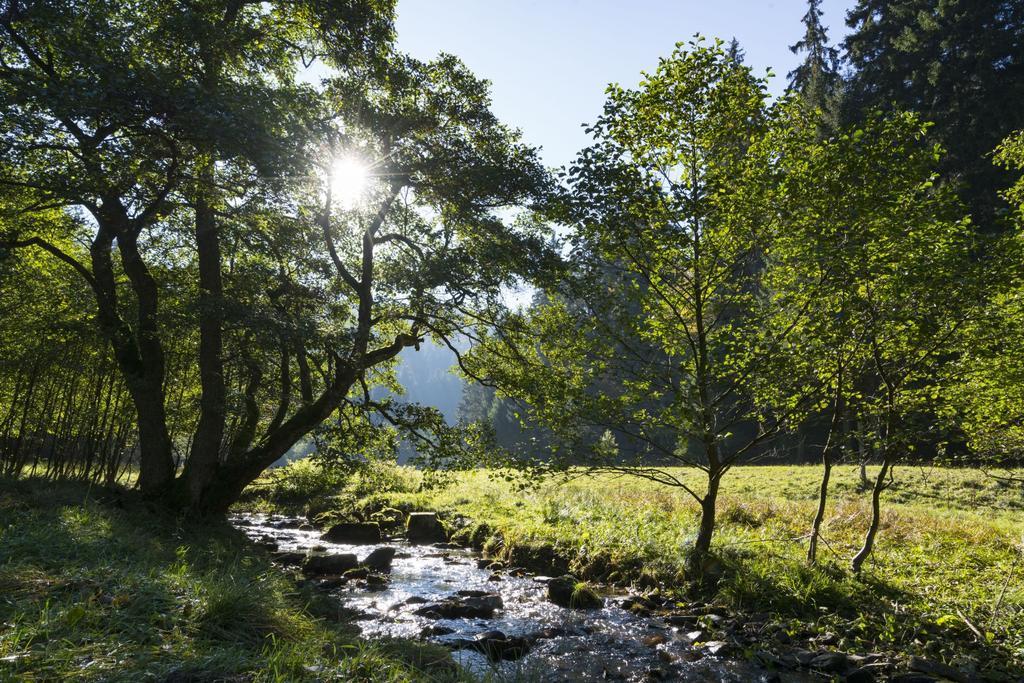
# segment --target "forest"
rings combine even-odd
[[[0,681],[763,681],[1024,681],[1024,4],[1018,0],[853,0],[845,7],[846,37],[831,41],[820,0],[807,0],[785,24],[796,67],[782,76],[754,65],[740,40],[689,32],[629,83],[611,83],[585,131],[589,141],[567,165],[550,167],[513,121],[496,115],[491,84],[447,51],[425,61],[398,48],[397,0],[0,0]],[[416,383],[443,395],[436,406],[408,399]]]

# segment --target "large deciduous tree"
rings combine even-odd
[[[367,410],[389,410],[370,393],[403,349],[417,345],[427,331],[443,339],[461,324],[460,316],[492,303],[517,272],[537,266],[541,239],[504,222],[502,210],[528,202],[544,188],[545,176],[533,152],[491,114],[486,86],[450,56],[425,64],[390,54],[392,3],[384,1],[258,3],[230,0],[191,3],[185,12],[162,2],[11,2],[0,5],[0,87],[9,106],[1,125],[6,155],[0,179],[18,217],[57,208],[89,236],[85,245],[53,239],[26,220],[7,222],[6,248],[40,248],[74,270],[93,296],[98,327],[112,349],[138,415],[140,485],[147,494],[198,511],[223,511],[253,478],[333,415],[354,435]],[[336,70],[321,88],[299,82],[297,68],[314,61]],[[170,379],[176,391],[193,400],[182,421],[168,413]],[[349,182],[367,186],[359,194],[338,185],[338,159],[347,159]],[[182,377],[169,377],[168,357],[178,358]],[[332,200],[332,190],[349,192],[347,205]],[[388,417],[405,426],[409,412]]]

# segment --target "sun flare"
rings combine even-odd
[[[331,193],[344,209],[352,209],[358,204],[367,186],[369,178],[369,169],[359,158],[352,156],[344,156],[333,162],[331,169]]]

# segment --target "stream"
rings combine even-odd
[[[479,552],[445,545],[412,545],[399,538],[376,544],[351,545],[325,542],[320,531],[303,524],[305,520],[274,516],[234,515],[230,521],[252,539],[272,547],[276,543],[278,553],[290,551],[317,554],[353,553],[361,560],[377,548],[388,547],[396,550],[387,582],[323,580],[322,587],[360,615],[357,622],[365,637],[400,637],[426,640],[450,647],[457,662],[483,680],[521,680],[550,682],[603,680],[626,681],[656,680],[709,682],[758,681],[765,683],[780,681],[779,675],[745,661],[716,656],[727,644],[706,641],[701,621],[668,623],[664,617],[639,615],[623,607],[638,596],[622,590],[607,596],[604,608],[585,610],[562,608],[547,600],[546,577],[484,569]],[[497,603],[500,595],[500,606],[489,619],[482,615],[457,617],[431,605]],[[784,674],[786,683],[823,680],[812,675]],[[501,636],[502,648],[480,647],[481,643]]]

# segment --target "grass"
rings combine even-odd
[[[97,489],[78,484],[25,479],[0,481],[0,681],[160,681],[173,682],[252,681],[443,681],[464,679],[445,650],[406,641],[374,642],[361,641],[338,608],[323,596],[304,592],[226,522],[183,524],[135,501],[130,492]]]
[[[874,553],[860,578],[847,571],[848,560],[859,547],[868,521],[868,495],[860,490],[856,467],[836,467],[818,567],[808,567],[804,560],[806,536],[816,503],[819,468],[807,466],[753,466],[736,468],[723,481],[714,548],[722,579],[706,598],[742,613],[767,612],[783,624],[794,639],[856,652],[883,650],[903,656],[915,654],[957,665],[1013,676],[1024,675],[1024,491],[972,469],[897,468],[895,486],[884,493],[882,526]],[[548,482],[523,490],[484,470],[456,475],[446,487],[425,488],[414,485],[415,473],[405,472],[394,490],[358,496],[351,489],[311,504],[322,510],[334,505],[333,516],[365,516],[382,507],[442,510],[449,520],[461,520],[460,536],[510,564],[531,565],[538,571],[567,569],[585,579],[640,585],[658,583],[682,601],[690,599],[683,572],[685,554],[696,530],[697,506],[685,493],[629,477],[598,476]],[[673,474],[700,487],[700,474],[681,470]]]

